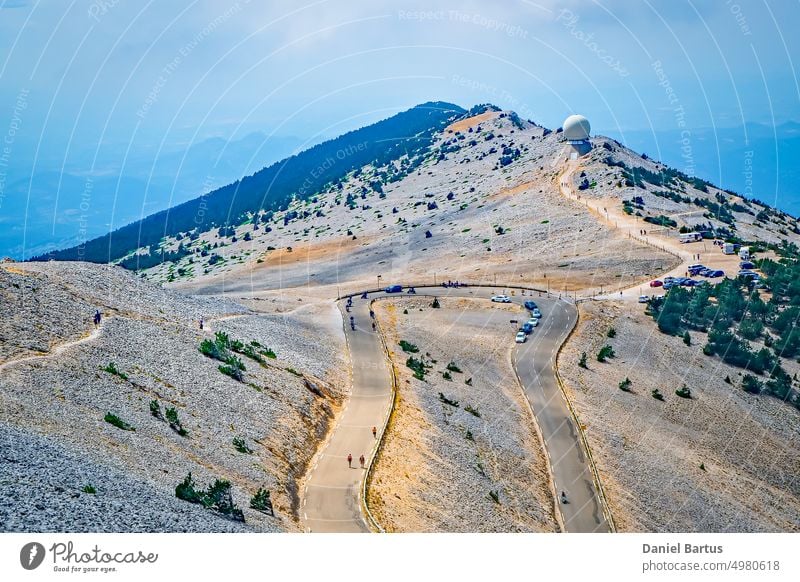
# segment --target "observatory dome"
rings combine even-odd
[[[570,141],[582,141],[588,139],[591,127],[589,122],[583,115],[571,115],[563,122],[563,130],[565,138]]]

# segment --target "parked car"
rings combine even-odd
[[[711,278],[725,277],[725,272],[722,270],[713,270],[709,273],[708,277]]]
[[[674,281],[665,281],[664,285],[663,283],[663,288],[664,290],[668,290],[677,285],[678,285],[678,283]]]
[[[539,319],[534,318],[530,318],[526,323],[526,324],[531,326],[532,327],[537,327],[539,323]]]
[[[739,265],[740,269],[751,269],[755,268],[755,264],[749,261],[741,261]]]
[[[697,273],[698,274],[705,277],[709,277],[711,272],[713,272],[713,270],[708,268],[704,268]]]
[[[640,295],[638,298],[638,303],[648,303],[649,301],[649,297],[646,295]]]
[[[649,286],[652,288],[662,287],[664,284],[662,281],[657,279],[650,282]]]
[[[403,288],[401,285],[391,285],[387,287],[383,290],[387,293],[397,293],[402,292]]]
[[[491,297],[491,301],[493,302],[506,303],[511,303],[511,298],[506,295],[502,294],[498,295],[495,295]]]
[[[518,343],[525,343],[527,339],[527,335],[523,332],[518,332],[516,335],[515,342]]]
[[[529,322],[525,322],[520,329],[520,331],[524,332],[525,334],[529,334],[533,332],[534,326]]]
[[[529,310],[532,310],[537,308],[537,304],[533,301],[532,300],[528,300],[524,302],[524,307]]]
[[[690,287],[694,287],[698,282],[692,279],[687,279],[681,282],[682,287],[683,286]]]
[[[531,310],[531,317],[533,318],[537,318],[537,319],[542,317],[541,311],[537,308],[533,308],[535,309]]]

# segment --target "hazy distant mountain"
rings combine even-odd
[[[119,146],[107,145],[96,150],[72,151],[65,162],[50,156],[33,175],[20,170],[9,174],[0,208],[0,256],[7,255],[17,258],[25,258],[102,235],[113,229],[177,204],[253,173],[263,167],[292,154],[303,143],[297,136],[272,137],[257,131],[237,140],[228,141],[222,138],[209,138],[184,148],[172,147],[163,152],[149,151],[133,152],[126,158]]]
[[[753,197],[796,216],[800,215],[800,123],[788,122],[775,127],[759,124],[748,124],[736,127],[691,129],[686,135],[679,130],[654,132],[642,130],[620,132],[610,131],[601,132],[619,140],[633,150],[643,152],[685,172],[703,178],[748,197]]]
[[[79,260],[106,262],[122,258],[135,249],[159,244],[164,237],[194,230],[205,231],[217,226],[240,223],[247,214],[262,210],[273,211],[285,207],[293,197],[306,198],[315,194],[325,185],[341,179],[349,172],[372,162],[382,164],[427,148],[433,135],[466,111],[457,105],[441,102],[429,102],[371,125],[349,132],[280,161],[240,180],[241,172],[226,186],[216,189],[201,187],[194,190],[195,198],[151,215],[88,242],[84,245],[40,255],[37,259]],[[197,168],[195,180],[201,180],[210,173],[208,168]],[[176,160],[165,162],[167,168],[173,167]],[[200,160],[206,157],[197,155]]]

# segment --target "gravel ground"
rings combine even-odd
[[[436,153],[415,172],[383,187],[384,199],[370,188],[371,169],[367,167],[361,177],[348,179],[341,193],[320,193],[316,203],[298,204],[294,211],[320,209],[323,215],[294,220],[285,226],[278,212],[270,233],[244,225],[237,230],[238,242],[218,238],[216,230],[202,235],[200,241],[225,245],[214,251],[228,259],[210,267],[207,275],[187,258],[180,264],[188,273],[192,266],[195,282],[178,279],[172,284],[216,293],[297,287],[302,288],[342,284],[342,290],[376,284],[376,275],[382,275],[382,282],[432,281],[435,273],[440,280],[490,281],[495,275],[500,280],[571,289],[596,289],[652,274],[675,261],[672,257],[604,227],[578,203],[565,199],[559,192],[560,165],[554,166],[564,145],[557,133],[544,134],[543,128],[528,123],[519,129],[507,118],[494,113],[463,134],[464,140],[446,132],[438,137],[436,148],[448,141],[458,140],[459,149],[437,161]],[[520,149],[520,157],[505,167],[497,167],[502,148]],[[169,281],[169,264],[149,270],[147,276],[162,282]],[[343,197],[352,192],[359,202],[354,211],[334,202],[337,195]],[[364,186],[368,192],[363,201],[360,197]],[[253,240],[243,241],[247,231]],[[591,163],[607,168],[596,159]]]
[[[481,532],[556,531],[556,525],[545,457],[510,361],[511,331],[508,320],[519,309],[468,299],[441,299],[442,309],[430,309],[430,299],[419,298],[376,302],[376,314],[388,336],[400,382],[399,399],[369,488],[370,506],[380,523],[389,531],[442,532]],[[408,355],[397,345],[400,339],[415,343],[426,362],[435,362],[423,381],[416,380],[405,364]],[[451,372],[452,381],[444,380],[443,373],[452,360],[463,372]],[[442,403],[438,393],[458,402],[456,407]],[[476,416],[465,410],[469,405],[481,416]],[[498,494],[495,502],[489,493]],[[464,382],[471,377],[471,386]]]
[[[26,355],[48,352],[54,345],[86,335],[93,329],[92,318],[97,308],[106,316],[119,314],[131,317],[167,320],[193,325],[202,317],[209,318],[226,314],[245,313],[246,309],[230,301],[207,297],[187,297],[153,285],[123,269],[76,262],[51,262],[47,263],[19,263],[0,266],[0,306],[3,316],[0,320],[0,363]]]
[[[0,457],[3,467],[0,483],[0,532],[235,532],[254,531],[248,525],[232,521],[194,505],[186,503],[119,468],[88,460],[85,453],[56,444],[53,440],[0,423]],[[82,491],[89,484],[97,491],[93,494]]]
[[[772,397],[748,395],[740,387],[742,371],[703,355],[704,334],[692,334],[693,345],[687,347],[680,338],[660,334],[651,319],[643,314],[643,307],[600,302],[581,304],[581,321],[575,334],[564,348],[558,365],[583,424],[588,426],[588,438],[607,492],[612,513],[620,531],[668,532],[683,531],[711,532],[800,531],[800,412]],[[617,357],[601,364],[594,357],[604,344],[612,345]],[[689,400],[674,395],[684,382],[691,389],[693,398]],[[621,391],[617,385],[627,376],[632,382],[632,394]],[[588,371],[575,365],[583,351],[588,354]],[[656,387],[665,396],[663,403],[650,395]],[[605,335],[612,325],[618,334],[612,340]],[[729,375],[733,386],[723,381]]]
[[[283,342],[278,348],[278,360],[266,360],[263,366],[243,356],[247,370],[241,383],[219,372],[219,362],[203,356],[197,348],[203,339],[212,337],[215,326],[226,326],[232,338],[269,344],[289,328],[275,329],[268,318],[250,314],[230,302],[207,298],[194,299],[141,282],[131,288],[131,275],[121,270],[80,264],[77,274],[63,275],[68,268],[55,263],[37,265],[38,301],[14,301],[13,319],[43,330],[56,317],[80,323],[85,305],[95,305],[99,288],[110,305],[119,300],[118,310],[110,312],[94,337],[53,355],[10,364],[0,371],[0,423],[6,429],[22,427],[50,443],[76,452],[81,463],[70,470],[80,475],[84,464],[92,467],[110,464],[132,481],[160,492],[143,512],[154,515],[170,510],[161,501],[174,496],[174,488],[190,470],[202,485],[221,477],[232,482],[235,502],[244,509],[248,527],[257,531],[296,530],[297,495],[308,461],[327,432],[346,386],[331,387],[320,376],[329,376],[323,359],[310,372],[302,365],[328,354],[333,363],[333,346],[326,353],[313,344]],[[274,519],[249,509],[249,499],[260,486],[271,491],[277,515]],[[152,400],[158,400],[162,411],[174,406],[189,436],[181,437],[163,420],[152,416],[149,406]],[[62,515],[57,522],[44,522],[45,514],[35,527],[50,530],[79,529],[85,526],[74,514]],[[137,430],[123,431],[104,421],[105,413],[113,412]],[[237,453],[232,443],[233,437],[243,437],[253,454]],[[202,312],[209,326],[201,333],[195,322]],[[28,482],[37,482],[35,466],[26,466]],[[103,370],[112,362],[126,378]],[[7,478],[8,464],[0,467],[0,481]],[[314,394],[303,375],[316,385],[321,394]],[[195,530],[201,531],[213,521],[199,521]],[[66,292],[76,297],[71,301],[58,301]],[[226,314],[227,319],[212,321],[214,314]],[[127,291],[131,301],[125,304],[122,298]],[[87,286],[84,296],[80,285],[83,280]],[[31,492],[32,500],[45,493]]]

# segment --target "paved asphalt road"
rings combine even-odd
[[[315,532],[365,532],[370,531],[361,512],[361,486],[367,470],[360,467],[359,458],[362,453],[368,462],[374,453],[377,441],[372,434],[373,425],[381,430],[392,399],[392,379],[388,361],[379,336],[372,328],[369,313],[369,300],[355,299],[350,313],[345,312],[344,302],[339,302],[346,322],[346,336],[352,360],[352,391],[340,418],[323,450],[315,459],[302,497],[301,516],[306,529]],[[351,330],[349,316],[354,316],[355,330]],[[348,467],[347,454],[353,456],[352,467]]]
[[[303,495],[301,515],[308,530],[316,532],[350,532],[369,531],[361,512],[361,485],[366,471],[359,467],[358,457],[363,453],[368,460],[374,453],[376,442],[371,433],[371,426],[382,427],[391,399],[391,375],[380,338],[372,329],[369,314],[369,301],[355,297],[351,313],[355,317],[356,329],[350,330],[349,313],[344,313],[346,334],[353,364],[353,390],[347,405],[327,444],[316,460]],[[567,491],[569,503],[559,504],[567,532],[610,531],[600,507],[588,462],[575,425],[554,374],[555,354],[574,324],[577,313],[573,305],[557,299],[534,296],[544,316],[526,343],[517,345],[514,355],[516,369],[545,441],[556,489]],[[419,294],[487,298],[494,293],[494,289],[473,287],[453,289],[438,288],[419,288]],[[518,291],[513,301],[520,304],[531,296],[520,296]],[[347,454],[353,454],[353,468],[348,468]],[[385,293],[370,293],[370,299],[385,297]],[[513,341],[513,333],[510,329],[509,342]]]

